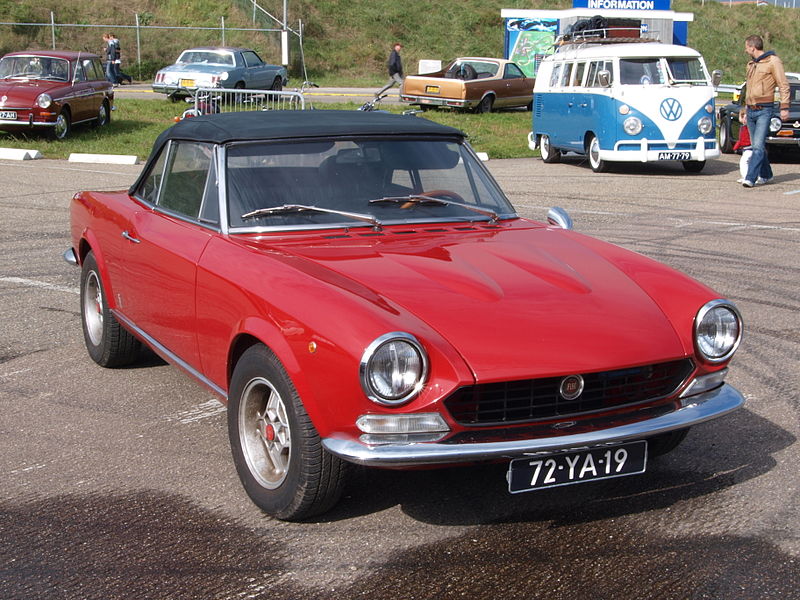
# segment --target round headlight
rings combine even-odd
[[[52,99],[49,94],[43,93],[38,96],[36,100],[36,105],[43,109],[46,109],[50,107],[52,103]]]
[[[780,130],[782,126],[782,122],[780,118],[776,117],[772,117],[770,121],[770,131],[774,133]]]
[[[703,306],[698,313],[695,320],[695,341],[698,351],[704,359],[715,364],[728,360],[738,348],[742,335],[742,319],[736,307],[730,302],[723,300],[714,300]]]
[[[630,135],[636,135],[640,133],[643,129],[643,125],[641,121],[638,117],[633,116],[629,117],[624,121],[623,126],[625,132]]]
[[[700,118],[698,122],[698,127],[699,131],[703,134],[707,134],[711,132],[713,128],[713,122],[711,118],[707,116],[703,116],[705,117]]]
[[[229,75],[229,73],[228,72],[224,72],[219,75],[219,79],[223,81],[225,81],[228,79]]]
[[[360,367],[361,386],[369,399],[382,405],[397,405],[408,401],[420,391],[427,377],[428,365],[427,355],[419,342],[412,335],[402,332],[392,332],[379,337],[370,344],[362,356]]]

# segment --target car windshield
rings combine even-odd
[[[65,82],[69,80],[69,65],[67,60],[49,57],[37,56],[12,56],[0,59],[0,79],[20,78],[29,79],[39,79]]]
[[[494,221],[516,216],[513,208],[478,159],[464,146],[453,141],[425,139],[373,139],[239,144],[228,146],[226,176],[229,226],[247,231],[268,228],[297,228],[347,226],[380,226],[393,223]]]
[[[181,54],[177,62],[185,64],[209,64],[231,66],[235,65],[233,56],[231,53],[208,51],[188,50]]]

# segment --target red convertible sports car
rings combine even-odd
[[[69,136],[73,124],[90,121],[101,127],[109,123],[114,100],[113,85],[106,79],[100,58],[96,55],[83,52],[57,51],[28,51],[7,54],[0,59],[0,130],[13,132],[36,131],[47,131],[58,140]]]
[[[521,219],[459,131],[416,117],[373,112],[323,110],[232,113],[201,116],[179,122],[160,136],[138,181],[126,192],[78,192],[71,203],[72,244],[64,258],[81,266],[81,308],[84,336],[90,358],[106,367],[134,362],[143,343],[200,381],[227,402],[229,436],[236,468],[247,494],[263,511],[282,519],[301,519],[330,509],[342,493],[350,463],[393,469],[504,460],[510,494],[644,472],[649,459],[677,447],[691,426],[728,413],[743,405],[743,396],[725,381],[728,364],[740,342],[743,324],[735,306],[704,285],[640,255],[574,232],[565,211],[552,209],[547,223]]]

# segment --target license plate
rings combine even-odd
[[[181,79],[180,82],[180,86],[183,87],[194,87],[195,85],[195,80],[185,79]]]
[[[512,460],[507,475],[510,493],[517,493],[547,488],[643,473],[646,467],[647,445],[645,440],[618,445],[545,455],[537,455]]]
[[[9,120],[16,120],[17,118],[17,113],[13,111],[0,111],[0,119]]]
[[[680,160],[682,161],[691,160],[691,153],[687,151],[672,151],[668,152],[658,152],[658,160]]]
[[[440,92],[440,86],[428,85],[425,90],[427,94],[428,93],[435,94],[439,94]]]

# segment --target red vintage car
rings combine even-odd
[[[56,139],[66,138],[70,133],[74,124],[90,122],[98,126],[106,126],[110,121],[114,100],[113,85],[106,79],[100,57],[86,52],[56,51],[26,51],[6,54],[0,61],[0,130],[12,132],[47,131]]]
[[[692,425],[729,413],[743,404],[743,396],[725,381],[728,364],[740,342],[743,324],[735,306],[707,287],[643,256],[575,232],[565,212],[554,208],[547,223],[520,218],[459,131],[421,118],[376,112],[324,110],[214,114],[181,121],[160,136],[140,177],[127,192],[78,192],[71,203],[71,245],[64,258],[81,266],[81,313],[88,354],[101,366],[120,366],[135,361],[142,343],[199,380],[228,403],[228,431],[236,468],[247,493],[262,510],[281,519],[299,519],[325,511],[339,499],[350,464],[400,468],[506,460],[510,493],[644,472],[648,459],[675,448]]]

